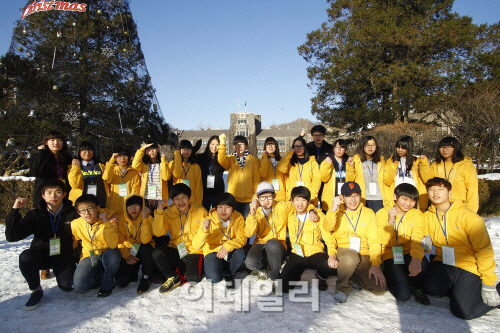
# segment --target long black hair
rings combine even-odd
[[[151,149],[155,148],[159,150],[159,146],[158,145],[157,143],[151,140],[149,140],[145,142],[146,146],[148,144],[153,144],[147,148],[146,149],[142,160],[144,164],[150,165],[152,162],[149,156],[146,152],[147,149]],[[158,150],[158,153],[156,159],[157,163],[160,163],[161,161],[161,157],[159,156],[160,152]]]
[[[348,145],[346,140],[342,139],[337,139],[333,144],[333,148],[334,150],[337,144],[338,143],[340,147],[345,149],[346,151],[347,149]],[[349,157],[348,153],[345,151],[342,157],[342,159],[348,159]]]
[[[306,146],[306,142],[303,137],[300,136],[293,140],[292,146],[293,148],[297,141],[300,141],[304,147],[304,156],[306,163],[309,159],[309,156],[308,151]],[[297,156],[295,152],[294,152],[292,157],[290,161],[291,165],[294,166],[299,163],[298,157]]]
[[[43,138],[42,143],[44,146],[45,151],[50,154],[47,156],[54,156],[50,150],[47,145],[47,141],[53,139],[59,139],[63,141],[63,145],[61,149],[55,154],[55,158],[57,162],[63,165],[65,165],[71,157],[70,150],[65,137],[61,132],[54,130],[49,132],[48,132],[46,136]]]
[[[191,149],[191,154],[188,159],[189,164],[190,163],[193,163],[194,155],[195,155],[193,152],[193,146],[189,140],[181,140],[179,144],[179,150],[184,149]],[[181,154],[181,158],[183,162],[183,158]]]
[[[377,146],[374,152],[371,157],[372,157],[372,161],[376,163],[380,162],[381,158],[380,151],[377,141],[373,136],[364,136],[357,148],[357,152],[359,155],[362,163],[363,162],[367,160],[367,158],[364,149],[368,142],[368,141],[373,140]]]
[[[460,142],[454,137],[450,136],[444,138],[438,143],[436,155],[436,162],[439,163],[444,160],[444,159],[440,152],[439,148],[445,146],[451,146],[455,149],[454,150],[452,157],[452,162],[455,163],[459,162],[463,160],[464,160],[464,156],[462,152],[462,146]]]
[[[209,139],[206,147],[204,153],[207,157],[209,161],[210,160],[216,156],[218,152],[217,151],[214,155],[210,150],[210,145],[213,140],[215,140],[220,144],[219,136],[215,135],[214,135],[209,138]]]
[[[416,158],[413,156],[413,152],[414,142],[412,137],[407,135],[400,137],[397,141],[394,150],[393,161],[400,161],[400,157],[397,153],[396,149],[400,147],[407,150],[406,158],[406,162],[407,166],[406,169],[406,173],[407,173],[412,170],[413,163]]]
[[[281,158],[279,150],[279,146],[276,139],[273,137],[267,137],[264,143],[263,151],[265,151],[268,144],[274,144],[276,148],[275,151],[274,157],[276,161],[279,161]]]

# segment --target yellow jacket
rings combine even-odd
[[[324,230],[333,233],[335,244],[332,248],[332,254],[336,256],[337,248],[350,248],[350,236],[359,237],[361,242],[360,251],[360,255],[369,255],[371,264],[379,266],[381,262],[380,255],[380,242],[378,238],[377,222],[375,217],[375,213],[361,203],[355,212],[347,211],[343,203],[336,212],[329,211],[324,222]],[[346,218],[346,213],[351,222]],[[356,232],[353,231],[356,226]]]
[[[251,202],[253,196],[260,181],[259,164],[257,159],[252,155],[247,155],[245,164],[242,169],[239,165],[236,156],[226,156],[226,144],[220,144],[218,149],[218,162],[224,169],[228,170],[227,191],[233,195],[238,202],[245,202],[243,203]]]
[[[169,166],[172,171],[173,177],[173,184],[183,183],[181,182],[185,179],[190,181],[191,196],[190,201],[192,203],[196,206],[201,206],[203,198],[203,186],[202,179],[201,170],[198,164],[194,163],[186,163],[182,162],[182,157],[178,149],[174,154],[174,159]]]
[[[224,228],[218,216],[216,208],[215,208],[210,211],[208,218],[211,220],[210,228],[207,232],[200,227],[193,240],[192,244],[195,249],[203,249],[203,255],[205,256],[211,253],[217,253],[223,245],[229,253],[246,245],[247,241],[245,234],[244,218],[239,212],[233,211],[229,225],[227,229]]]
[[[320,220],[316,222],[309,221],[309,215],[303,225],[297,217],[296,211],[293,206],[289,213],[287,219],[287,224],[292,250],[292,252],[296,254],[294,243],[297,243],[301,245],[302,251],[306,258],[315,254],[324,252],[324,245],[322,240],[324,240],[328,248],[328,254],[330,255],[334,254],[335,244],[332,235],[323,228],[325,217],[323,213],[319,210],[315,210]],[[308,211],[313,207],[309,206]],[[299,226],[300,228],[300,235],[299,232]]]
[[[136,151],[132,164],[132,168],[141,174],[141,186],[140,193],[143,198],[146,193],[148,176],[149,170],[149,166],[142,162],[146,147],[142,147]],[[161,199],[167,202],[169,198],[168,193],[168,187],[166,182],[170,179],[171,175],[170,169],[168,167],[167,162],[165,158],[161,158],[160,169],[160,175],[162,182],[162,197]],[[158,197],[157,200],[161,200]]]
[[[134,243],[145,244],[154,243],[152,240],[152,224],[153,218],[151,215],[144,219],[141,212],[136,221],[132,221],[128,213],[126,213],[126,200],[133,196],[140,196],[136,193],[132,193],[123,200],[123,206],[122,210],[125,212],[119,219],[119,223],[118,227],[119,231],[119,235],[123,235],[123,239],[118,246],[122,254],[122,256],[125,260],[130,254],[130,250]]]
[[[393,156],[386,161],[384,172],[384,183],[387,189],[387,192],[389,195],[385,201],[384,199],[384,206],[394,206],[394,199],[395,179],[398,173],[399,161],[393,161]],[[421,161],[418,157],[413,163],[411,172],[412,178],[415,183],[417,189],[419,193],[418,207],[423,213],[427,208],[428,200],[427,193],[425,185],[420,176],[419,167]]]
[[[354,166],[352,166],[348,163],[346,163],[346,180],[355,182],[359,185],[361,189],[362,203],[366,205],[366,196],[368,188],[363,175],[362,164],[359,154],[353,155]],[[384,203],[387,201],[393,200],[393,195],[388,194],[387,188],[384,184],[384,166],[385,164],[384,159],[381,155],[380,160],[377,164],[378,176],[378,183],[382,196]]]
[[[456,266],[479,276],[484,284],[492,286],[496,285],[497,277],[494,271],[496,266],[494,258],[494,253],[489,235],[484,222],[482,218],[470,209],[461,201],[453,202],[446,215],[446,230],[448,238],[448,243],[443,231],[445,225],[443,219],[445,214],[438,214],[439,220],[436,216],[436,208],[432,204],[424,215],[427,230],[436,249],[436,256],[434,260],[442,261],[442,247],[447,245],[454,248]]]
[[[165,235],[170,231],[170,240],[169,247],[176,248],[181,242],[185,242],[186,248],[189,254],[201,254],[202,250],[193,246],[193,240],[201,226],[203,221],[207,218],[207,211],[201,206],[191,205],[188,211],[187,220],[185,216],[180,213],[175,205],[172,205],[165,210],[156,209],[153,221],[153,232],[155,236],[160,237]]]
[[[71,165],[68,168],[68,181],[71,187],[71,191],[70,191],[68,199],[74,203],[83,193],[84,188],[84,184],[83,175],[80,167],[75,166]],[[107,183],[103,180],[104,186],[106,193],[106,198],[108,198],[109,193],[109,189]],[[101,175],[103,176],[105,172],[105,165],[100,163],[99,164],[101,171]],[[100,208],[106,208],[105,206]],[[97,175],[97,171],[96,172]]]
[[[298,185],[295,184],[299,181],[303,181],[305,186],[311,191],[311,201],[316,207],[318,195],[321,185],[321,177],[318,165],[314,156],[309,157],[309,161],[299,168],[299,164],[292,166],[290,162],[294,152],[289,151],[279,162],[277,168],[278,171],[286,175],[287,179],[286,184],[286,200],[290,200],[292,189]],[[302,178],[301,174],[302,171]]]
[[[274,192],[277,194],[275,200],[280,201],[286,201],[286,175],[278,171],[276,165],[276,169],[274,168],[272,163],[267,154],[263,154],[261,159],[259,160],[260,164],[260,181],[266,181],[272,184],[272,179],[279,179],[279,190]]]
[[[389,208],[386,206],[376,213],[376,217],[378,228],[380,242],[382,246],[381,251],[382,261],[393,258],[392,246],[402,246],[404,254],[410,253],[411,257],[422,260],[424,255],[424,251],[420,243],[425,231],[424,215],[419,209],[411,209],[402,216],[397,215],[393,226],[388,222],[389,216],[388,212]],[[398,236],[396,241],[395,225],[398,230]]]
[[[140,175],[136,170],[129,168],[122,180],[122,173],[118,165],[115,164],[115,159],[112,157],[106,164],[105,170],[103,174],[103,179],[110,187],[107,199],[107,207],[114,212],[117,216],[121,216],[124,212],[123,209],[124,197],[120,197],[119,192],[119,185],[123,183],[127,184],[127,192],[128,194],[140,192],[141,182]]]
[[[335,193],[336,181],[336,176],[335,171],[334,164],[323,161],[320,166],[320,170],[321,180],[324,183],[322,195],[322,203],[321,208],[325,211],[330,210],[332,203],[332,199],[338,194]]]
[[[278,202],[274,201],[273,204],[270,217],[266,218],[262,208],[258,208],[255,215],[248,215],[245,224],[245,237],[250,238],[256,234],[256,237],[253,244],[266,244],[268,240],[275,239],[279,241],[287,248],[286,243],[286,226],[289,212],[293,209],[293,203],[289,201]]]
[[[470,157],[465,157],[465,159],[454,164],[447,162],[445,175],[445,165],[443,162],[439,163],[434,162],[430,167],[427,158],[420,160],[419,168],[423,182],[425,183],[430,179],[434,177],[441,177],[449,180],[452,185],[452,201],[460,200],[466,202],[468,208],[477,213],[479,206],[478,183],[478,179],[476,169]]]
[[[75,242],[82,241],[82,255],[80,259],[82,259],[90,256],[90,251],[94,249],[95,255],[103,254],[108,248],[112,249],[117,248],[121,240],[123,240],[124,236],[119,234],[118,224],[113,224],[108,221],[104,224],[100,219],[92,225],[88,223],[81,217],[71,222],[71,227],[74,240]]]

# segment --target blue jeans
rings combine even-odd
[[[218,253],[214,252],[209,254],[204,258],[204,269],[207,280],[211,280],[212,283],[216,283],[222,280],[224,275],[228,274],[233,279],[236,273],[243,263],[245,259],[245,252],[243,248],[240,248],[228,253],[228,262],[224,259],[220,259],[215,255]]]
[[[108,249],[103,253],[97,256],[98,263],[96,266],[92,266],[90,257],[83,258],[78,264],[73,279],[73,286],[74,290],[81,293],[85,293],[95,286],[100,284],[101,289],[108,290],[112,289],[114,286],[114,277],[120,265],[121,257],[121,252],[117,249]]]
[[[237,202],[237,206],[236,210],[242,214],[245,219],[246,219],[249,213],[250,209],[250,202],[245,203],[243,202]]]

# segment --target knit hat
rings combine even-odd
[[[349,196],[353,193],[357,193],[361,194],[361,189],[359,185],[355,182],[350,181],[345,183],[344,183],[341,188],[341,194],[345,196]]]
[[[257,196],[258,196],[264,193],[275,193],[275,191],[274,186],[270,183],[266,181],[262,181],[264,182],[259,183],[257,189]]]

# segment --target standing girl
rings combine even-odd
[[[456,199],[464,201],[467,205],[467,207],[477,213],[479,207],[478,184],[478,179],[476,169],[470,157],[464,157],[462,150],[462,146],[456,138],[450,136],[442,139],[439,143],[437,148],[435,161],[430,166],[426,156],[422,155],[419,169],[424,184],[430,179],[434,177],[440,177],[449,181],[452,185],[452,201]]]
[[[339,139],[333,143],[333,153],[328,156],[321,164],[320,168],[321,180],[324,184],[322,195],[321,199],[322,203],[321,207],[324,212],[328,211],[332,203],[332,199],[340,194],[340,189],[346,181],[346,165],[349,157],[346,153],[347,147],[347,140]]]
[[[276,197],[275,200],[278,201],[286,201],[286,191],[285,186],[286,180],[285,175],[277,170],[277,165],[281,159],[279,151],[279,147],[277,141],[272,137],[268,137],[264,143],[264,148],[262,156],[260,160],[260,171],[261,181],[266,181],[272,184],[275,190]]]
[[[173,184],[183,183],[189,186],[191,190],[191,194],[190,201],[196,206],[201,206],[203,198],[203,187],[201,171],[199,165],[193,162],[193,146],[189,140],[181,140],[179,144],[179,150],[175,151],[174,155],[174,159],[170,164],[170,169],[174,175]]]
[[[87,141],[82,141],[79,148],[78,159],[73,159],[71,169],[68,175],[69,183],[72,189],[69,194],[69,200],[74,201],[83,194],[92,194],[97,197],[101,208],[106,208],[106,202],[108,191],[107,183],[104,182],[102,177],[105,169],[105,165],[99,162],[96,158],[94,145]]]
[[[357,149],[357,154],[348,159],[347,167],[346,180],[356,182],[360,186],[361,190],[362,201],[365,206],[376,212],[384,206],[384,200],[389,200],[393,198],[387,197],[387,192],[383,182],[384,172],[384,158],[380,155],[380,150],[374,137],[372,136],[365,136],[361,141]]]
[[[391,158],[387,160],[384,171],[384,183],[390,196],[393,196],[395,187],[402,183],[407,183],[416,187],[419,193],[418,208],[423,212],[425,212],[427,205],[427,192],[424,184],[419,174],[418,167],[420,159],[413,156],[413,152],[414,142],[412,136],[401,136],[396,143],[394,153]],[[393,200],[388,199],[385,203],[386,205],[391,206],[393,205]]]
[[[301,137],[297,137],[292,144],[293,151],[288,152],[284,158],[278,163],[277,170],[287,176],[286,187],[286,200],[290,200],[292,189],[298,186],[304,186],[308,188],[311,193],[311,203],[315,206],[317,206],[318,200],[318,193],[321,186],[321,178],[317,162],[314,156],[310,156],[305,148],[306,144],[305,140]]]

